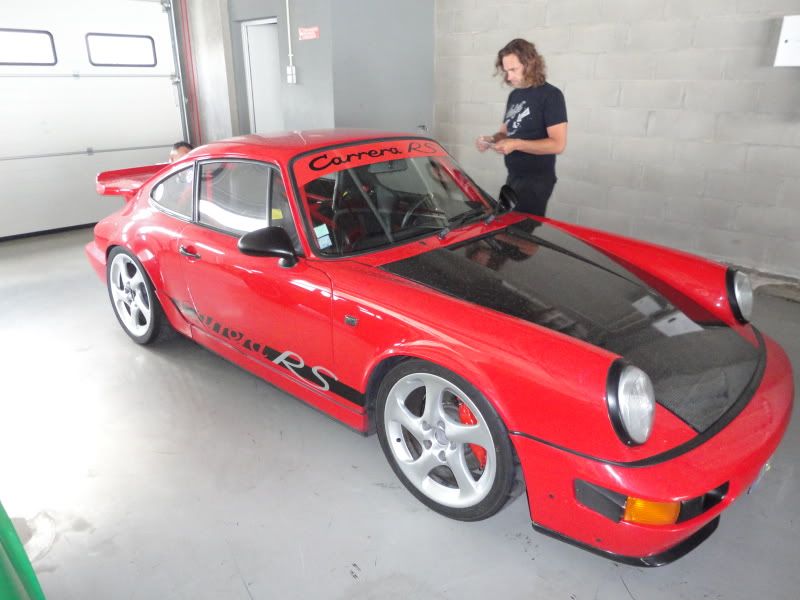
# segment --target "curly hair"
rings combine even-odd
[[[496,70],[496,74],[502,75],[504,82],[509,83],[503,69],[502,61],[504,57],[512,54],[516,55],[519,60],[524,66],[524,76],[525,82],[532,86],[537,87],[544,84],[546,79],[546,67],[544,58],[538,53],[534,44],[524,39],[517,38],[512,40],[498,52],[495,64]]]

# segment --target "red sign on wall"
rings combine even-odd
[[[315,26],[311,27],[298,27],[298,36],[300,41],[315,39],[318,39],[320,36],[320,30],[319,26]]]

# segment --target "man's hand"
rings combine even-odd
[[[479,136],[475,141],[476,147],[479,152],[484,152],[488,149],[494,144],[493,140],[493,136]]]
[[[495,151],[502,154],[507,155],[514,151],[518,151],[530,154],[538,155],[559,154],[563,152],[566,146],[567,132],[567,123],[566,122],[547,127],[548,137],[532,140],[505,137],[497,141],[493,146]]]
[[[503,155],[507,155],[514,151],[519,150],[520,140],[515,139],[506,137],[507,138],[502,139],[495,143],[493,147],[495,151]]]

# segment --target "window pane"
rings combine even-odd
[[[266,165],[242,162],[220,162],[201,164],[200,178],[199,215],[200,223],[239,235],[257,229],[265,227],[267,223],[266,213],[269,169]]]
[[[88,33],[86,37],[87,50],[89,54],[89,60],[92,65],[99,66],[127,66],[152,67],[156,65],[156,58],[154,41],[150,36],[114,34]]]
[[[193,168],[189,167],[173,175],[156,186],[153,190],[151,194],[152,199],[161,207],[190,219],[192,212],[193,176]]]
[[[0,28],[0,64],[9,65],[55,65],[57,61],[54,43],[52,35],[48,31],[7,29]]]
[[[489,211],[491,207],[478,188],[446,157],[432,156],[389,160],[327,173],[306,183],[302,189],[313,231],[313,239],[322,254],[338,255],[362,251],[400,242],[444,228],[454,219],[473,212]]]
[[[272,179],[271,190],[271,204],[270,225],[282,227],[288,233],[296,252],[300,252],[300,245],[298,236],[294,221],[290,210],[287,196],[283,182],[278,171],[274,170]]]

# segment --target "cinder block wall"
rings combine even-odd
[[[548,79],[565,92],[570,122],[567,152],[558,158],[558,183],[547,215],[609,230],[772,273],[800,278],[800,67],[776,68],[772,66],[783,14],[800,14],[800,0],[436,0],[435,109],[434,133],[488,192],[496,194],[506,175],[500,156],[478,153],[472,144],[476,135],[495,132],[502,117],[508,90],[492,72],[496,52],[510,39],[521,36],[535,43],[547,60]]]

